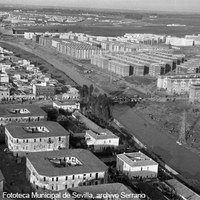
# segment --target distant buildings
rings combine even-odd
[[[162,89],[166,90],[167,94],[173,95],[174,94],[188,94],[190,89],[191,84],[192,85],[195,85],[200,84],[200,75],[198,74],[187,74],[183,75],[173,75],[163,76],[159,76],[157,80],[157,87],[158,89]]]
[[[174,46],[194,46],[195,44],[195,43],[193,39],[183,38],[168,36],[166,38],[166,44],[168,44]]]
[[[0,123],[1,125],[5,125],[13,122],[18,123],[24,123],[33,122],[46,121],[47,117],[47,113],[42,110],[41,108],[36,105],[15,104],[14,104],[10,104],[12,105],[0,105]]]
[[[26,170],[27,168],[26,174],[27,178],[35,189],[39,188],[46,189],[54,191],[57,191],[71,188],[86,185],[94,185],[103,184],[107,182],[107,177],[108,167],[94,155],[90,151],[81,149],[67,149],[69,150],[64,150],[49,152],[31,153],[27,155]]]
[[[44,99],[50,98],[55,96],[55,86],[44,84],[46,85],[38,85],[34,84],[33,87],[33,94],[34,94],[36,98],[46,98]]]
[[[25,156],[27,153],[32,152],[47,151],[51,151],[58,150],[64,148],[69,148],[69,134],[62,126],[55,122],[47,121],[45,122],[33,122],[21,124],[10,124],[5,126],[5,140],[8,147],[11,152],[13,152],[13,155],[18,157],[19,156]]]
[[[200,73],[200,59],[198,58],[192,58],[194,59],[189,59],[188,61],[177,66],[176,71],[177,74],[191,74]]]
[[[80,110],[80,103],[73,100],[67,100],[63,101],[54,101],[53,103],[53,107],[57,109],[62,109],[70,112],[74,112],[76,110]]]
[[[153,178],[157,177],[158,171],[158,163],[157,163],[153,160],[141,152],[137,152],[133,153],[128,153],[118,154],[117,157],[117,162],[116,167],[119,172],[121,172],[129,177],[129,179],[136,179]]]
[[[178,65],[183,62],[184,62],[184,55],[175,55],[163,52],[155,51],[153,51],[148,53],[116,54],[110,54],[96,55],[92,56],[91,60],[91,64],[95,65],[106,70],[119,75],[123,77],[133,75],[142,76],[146,75],[155,76],[162,75],[175,69],[177,65]]]

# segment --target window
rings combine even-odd
[[[66,180],[68,180],[68,176],[66,176]]]
[[[72,189],[74,186],[74,184],[72,184]]]
[[[59,137],[59,141],[61,141],[61,137]]]
[[[44,177],[44,181],[46,181],[46,177]]]
[[[141,166],[141,172],[143,170]]]
[[[57,176],[56,181],[58,181],[58,177]]]
[[[73,174],[72,179],[73,181],[75,177],[75,176]]]
[[[67,185],[65,185],[65,189],[67,189]]]
[[[96,173],[95,178],[98,179],[98,173]]]
[[[52,178],[52,181],[54,181],[54,178]]]

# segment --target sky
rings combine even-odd
[[[24,4],[28,5],[55,6],[77,7],[90,8],[99,8],[116,9],[120,9],[139,10],[158,11],[162,11],[193,12],[199,12],[200,10],[200,0],[0,0],[0,3],[11,4]]]

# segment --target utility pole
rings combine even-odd
[[[177,142],[182,144],[186,144],[186,110],[184,109],[182,118],[180,132],[179,133],[179,137]]]

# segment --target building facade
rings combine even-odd
[[[103,130],[105,131],[98,133],[93,132],[95,131],[87,130],[85,135],[85,139],[87,146],[91,148],[95,151],[101,151],[108,148],[117,148],[119,145],[119,138],[110,131],[106,129]]]
[[[38,188],[47,189],[53,191],[58,191],[75,187],[86,185],[95,185],[107,183],[107,175],[108,167],[94,155],[90,151],[81,149],[67,149],[69,150],[64,150],[49,152],[32,153],[28,154],[27,158],[26,167],[26,176],[34,188]]]
[[[157,177],[158,171],[158,163],[157,163],[147,156],[141,152],[136,152],[134,153],[126,153],[117,155],[117,163],[116,167],[118,171],[124,174],[130,178],[128,179],[138,179],[153,178]]]
[[[192,103],[196,102],[200,102],[200,84],[196,84],[198,85],[192,85],[190,86],[189,97],[189,102],[193,102]]]
[[[47,113],[40,108],[39,106],[35,105],[16,104],[6,105],[5,103],[4,105],[0,105],[0,125],[5,125],[11,123],[22,123],[33,122],[46,121],[47,119]]]
[[[47,121],[45,122],[36,122],[21,124],[10,124],[5,126],[5,141],[7,145],[9,150],[13,153],[14,156],[24,156],[28,153],[30,152],[51,151],[57,150],[65,148],[69,148],[69,133],[62,126],[55,122]]]
[[[70,100],[68,101],[57,101],[53,102],[53,107],[57,109],[62,109],[70,112],[74,112],[76,110],[80,110],[80,103],[75,101]]]

